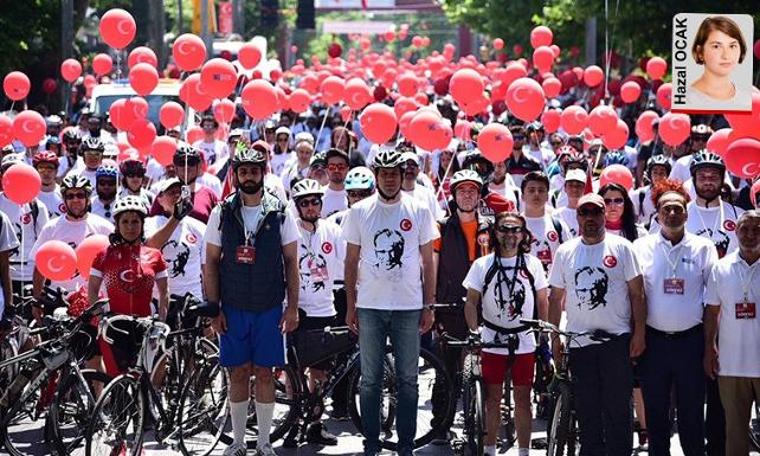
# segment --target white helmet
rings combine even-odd
[[[450,183],[450,188],[453,193],[456,187],[462,183],[466,182],[470,182],[475,184],[481,189],[484,183],[478,173],[472,170],[468,169],[464,169],[456,172],[452,177]]]
[[[291,197],[295,200],[302,197],[310,195],[317,195],[321,197],[324,193],[322,186],[316,180],[307,178],[299,181],[292,187],[291,193]]]
[[[114,204],[113,215],[114,219],[120,214],[124,212],[133,211],[139,213],[142,217],[146,217],[148,212],[145,206],[143,198],[133,195],[128,195],[118,199]]]

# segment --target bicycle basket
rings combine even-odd
[[[338,334],[326,332],[322,329],[305,329],[303,330],[296,330],[289,338],[288,342],[294,350],[290,353],[297,357],[298,364],[302,367],[306,367],[313,366],[331,358],[338,354],[348,351],[355,347],[357,343],[357,339],[355,335],[349,331],[342,332]],[[290,363],[296,360],[290,359]]]

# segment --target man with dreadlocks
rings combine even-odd
[[[541,261],[530,254],[532,237],[526,226],[526,218],[515,213],[501,212],[496,215],[491,243],[496,251],[474,261],[463,283],[467,291],[465,314],[468,327],[472,335],[477,337],[480,319],[483,325],[479,332],[484,342],[508,344],[509,348],[488,348],[482,350],[482,372],[486,385],[486,418],[485,453],[491,456],[496,455],[496,440],[501,419],[501,402],[506,371],[511,368],[511,377],[514,387],[516,431],[520,456],[529,455],[531,428],[531,390],[534,372],[536,344],[535,339],[528,331],[528,327],[520,323],[520,319],[547,318],[548,306],[548,282]],[[482,314],[478,315],[478,305],[482,307]]]

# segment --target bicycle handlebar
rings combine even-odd
[[[129,315],[117,314],[106,316],[101,320],[98,330],[98,337],[102,337],[108,344],[113,344],[114,340],[106,335],[108,329],[128,336],[130,331],[126,331],[113,326],[114,323],[121,321],[130,321],[146,327],[156,327],[160,329],[161,336],[165,337],[171,332],[171,328],[163,322],[152,316],[148,317],[134,317]]]
[[[574,340],[580,337],[588,337],[592,340],[600,342],[608,341],[616,336],[600,329],[591,331],[581,332],[572,332],[559,329],[556,325],[542,320],[534,319],[521,319],[520,323],[537,329],[544,332],[549,332],[567,337]]]

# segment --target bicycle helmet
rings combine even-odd
[[[374,190],[375,186],[375,179],[373,174],[370,169],[362,166],[359,166],[349,170],[344,183],[344,187],[346,191],[355,190]]]
[[[146,170],[144,165],[142,161],[135,159],[126,159],[120,164],[119,169],[120,174],[124,176],[141,176],[145,174]]]
[[[105,177],[111,177],[115,179],[118,177],[118,171],[116,167],[112,165],[108,164],[101,164],[96,170],[96,180]]]
[[[3,157],[0,163],[0,167],[4,171],[13,165],[20,163],[24,163],[24,154],[20,153],[12,153]]]
[[[319,165],[326,167],[327,163],[325,155],[322,153],[316,153],[311,157],[310,161],[309,166],[312,167]]]
[[[628,166],[628,158],[624,153],[620,152],[610,152],[605,155],[604,161],[604,165],[605,167],[617,164],[625,166]]]
[[[526,134],[529,134],[533,132],[543,131],[545,129],[544,128],[541,122],[537,121],[534,121],[530,123],[525,127]]]
[[[46,163],[51,164],[58,168],[59,164],[59,159],[57,155],[53,152],[49,151],[41,151],[34,154],[33,159],[33,165],[35,168],[40,164]]]
[[[232,166],[235,170],[240,166],[245,164],[250,165],[254,165],[264,168],[266,165],[267,159],[263,152],[257,148],[252,147],[248,148],[240,148],[232,159]]]
[[[717,168],[721,173],[725,173],[726,167],[724,161],[720,156],[706,149],[703,149],[693,154],[689,170],[693,179],[698,168],[699,169],[707,167]]]
[[[49,148],[51,145],[56,146],[61,146],[61,141],[59,137],[54,135],[55,136],[49,136],[46,141],[46,148]]]
[[[476,184],[481,189],[483,185],[483,181],[476,171],[468,169],[463,169],[455,172],[450,181],[450,189],[453,194],[454,190],[461,184],[466,182],[470,182]]]
[[[97,152],[103,153],[105,149],[103,142],[98,138],[90,136],[86,138],[82,141],[81,149],[83,152],[89,150],[99,151]]]
[[[651,178],[651,171],[654,166],[664,166],[667,171],[669,175],[672,169],[672,165],[668,157],[664,155],[660,154],[651,156],[647,161],[645,170],[647,177]]]
[[[299,181],[295,183],[291,191],[291,197],[295,200],[299,199],[306,196],[313,195],[317,195],[321,197],[324,193],[322,186],[315,180],[307,178]]]
[[[699,124],[691,127],[691,137],[699,137],[708,138],[713,132],[712,128],[705,124]]]
[[[373,162],[373,169],[388,168],[394,168],[399,167],[403,164],[402,159],[402,154],[394,150],[382,150],[375,155]]]
[[[65,130],[62,135],[64,141],[69,142],[74,142],[81,143],[81,139],[74,128],[70,128],[66,130]]]
[[[178,161],[184,163],[186,160],[189,165],[194,165],[200,163],[202,156],[201,151],[188,143],[184,142],[178,142],[178,145],[173,157],[173,161]]]
[[[89,195],[92,191],[92,187],[90,181],[85,177],[81,175],[77,174],[70,174],[63,178],[61,185],[61,194],[65,193],[67,190],[72,189],[80,188],[85,190]]]
[[[147,209],[145,206],[143,198],[133,195],[128,195],[121,198],[117,199],[114,205],[113,214],[114,220],[121,214],[125,212],[132,211],[136,212],[142,216],[143,218],[147,216]]]
[[[51,115],[47,117],[46,118],[46,125],[49,127],[58,127],[62,126],[63,121],[62,120],[58,115]]]

